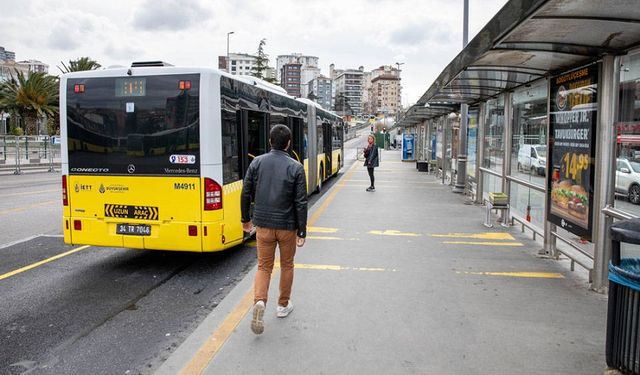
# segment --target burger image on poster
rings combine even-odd
[[[585,223],[587,222],[588,208],[588,194],[582,185],[573,184],[572,181],[567,179],[554,184],[551,195],[551,199],[557,210],[565,214],[569,218],[573,217],[578,221]]]

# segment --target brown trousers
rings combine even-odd
[[[294,273],[294,258],[296,250],[296,230],[283,230],[257,227],[256,232],[257,246],[258,268],[255,279],[254,298],[254,303],[262,300],[266,304],[268,297],[268,292],[272,271],[274,266],[276,245],[278,245],[280,252],[280,294],[278,302],[279,306],[286,306],[290,298]]]

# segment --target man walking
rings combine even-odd
[[[305,244],[307,215],[307,193],[306,180],[303,166],[292,158],[286,152],[291,145],[291,130],[283,125],[276,125],[271,129],[269,140],[272,150],[268,153],[256,157],[249,166],[244,180],[241,203],[243,230],[249,232],[256,225],[258,268],[255,279],[253,316],[251,324],[252,331],[256,334],[261,334],[264,330],[263,316],[268,296],[269,285],[274,264],[276,244],[280,250],[280,293],[276,313],[277,317],[284,318],[294,309],[290,298],[294,272],[294,259],[296,247],[301,247]],[[252,200],[254,204],[253,221],[251,221],[250,211]]]

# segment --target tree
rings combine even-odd
[[[75,60],[71,60],[68,62],[68,66],[61,61],[63,68],[57,67],[63,74],[66,73],[79,71],[96,70],[102,66],[97,62],[88,57],[80,57]]]
[[[307,98],[314,101],[319,98],[313,91],[310,91],[308,95],[307,94]]]
[[[264,75],[263,73],[268,67],[268,61],[269,63],[268,55],[266,55],[264,51],[264,47],[266,44],[266,39],[264,38],[260,40],[258,49],[256,57],[256,62],[253,68],[252,66],[252,71],[251,75],[257,78],[264,79]],[[271,79],[266,81],[272,81]]]
[[[59,111],[59,93],[58,78],[45,73],[37,72],[31,73],[26,76],[23,72],[16,71],[16,76],[0,84],[0,110],[9,113],[15,118],[16,113],[24,120],[26,135],[36,134],[37,121],[55,117]]]

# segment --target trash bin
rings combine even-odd
[[[640,287],[640,257],[621,257],[621,243],[627,243],[640,246],[640,219],[631,219],[617,222],[612,225],[610,230],[612,241],[612,256],[609,265],[609,286],[606,343],[606,361],[608,366],[619,370],[626,374],[640,374]]]

